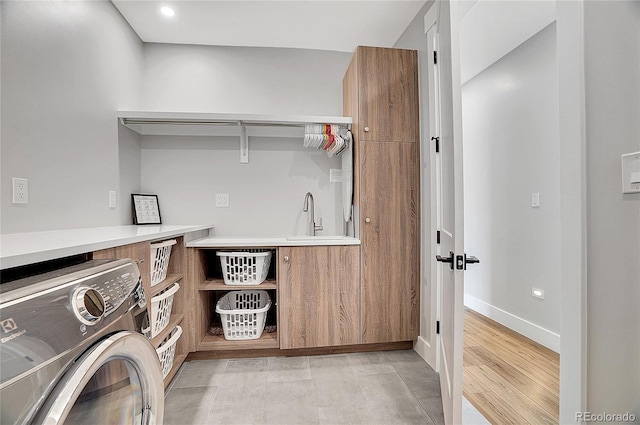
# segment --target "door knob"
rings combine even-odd
[[[439,255],[436,255],[436,259],[438,262],[449,263],[452,271],[454,268],[454,257],[455,257],[453,252],[449,252],[449,257],[443,257]]]
[[[466,265],[469,264],[475,264],[480,263],[479,259],[477,257],[473,256],[467,256],[465,253],[464,260],[464,268],[466,271]]]
[[[283,259],[284,262],[289,262],[289,258],[290,260],[289,256],[284,256]]]
[[[367,132],[369,132],[369,128],[367,125],[365,128],[364,126],[364,131]]]
[[[366,223],[370,223],[371,221],[372,220],[368,217],[366,217],[365,220]]]

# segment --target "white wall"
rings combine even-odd
[[[238,138],[220,136],[215,139],[203,137],[192,137],[144,136],[142,158],[142,191],[159,194],[163,221],[174,223],[214,223],[216,235],[252,235],[265,236],[302,235],[306,234],[307,215],[302,209],[306,192],[310,190],[314,194],[316,223],[320,217],[323,221],[324,231],[317,233],[327,235],[342,234],[342,195],[340,183],[329,183],[329,168],[341,168],[341,159],[327,157],[325,153],[303,148],[297,140],[264,138],[250,141],[250,160],[248,164],[239,163]],[[230,208],[215,208],[215,193],[226,193],[230,195]]]
[[[560,208],[557,79],[555,23],[544,29],[463,85],[464,167],[465,189],[465,248],[467,253],[478,257],[482,263],[468,269],[465,275],[465,296],[467,305],[553,349],[559,350],[560,308]],[[540,300],[531,296],[532,286],[544,290],[545,300]],[[531,195],[534,191],[540,194],[540,208],[531,207]]]
[[[342,115],[342,79],[351,57],[350,53],[300,49],[205,46],[158,44],[149,43],[144,46],[144,81],[143,106],[145,110],[200,112],[314,115]]]
[[[461,0],[462,13],[461,22],[461,78],[463,84],[491,65],[555,20],[555,1],[531,1],[527,0],[511,1],[481,0],[467,1]]]
[[[140,106],[142,66],[142,43],[110,2],[2,1],[1,55],[2,77],[1,182],[2,233],[121,224],[124,216],[131,216],[125,201],[128,196],[120,186],[118,127],[115,112],[119,109],[136,109]],[[13,205],[11,201],[11,177],[29,178],[29,205]],[[108,209],[108,190],[117,190],[120,196],[118,209]],[[132,175],[133,169],[123,169],[124,174]]]
[[[328,159],[326,153],[302,148],[302,139],[250,137],[250,164],[239,164],[238,138],[220,137],[211,138],[155,136],[144,136],[142,144],[142,192],[158,193],[164,222],[181,223],[213,223],[218,235],[279,235],[306,234],[306,215],[302,210],[305,193],[310,190],[316,199],[316,218],[323,218],[324,235],[343,233],[341,183],[329,183],[329,168],[341,168],[341,158]],[[342,115],[342,78],[352,55],[347,53],[292,49],[256,48],[149,44],[145,46],[144,79],[144,108],[148,110],[307,115]],[[230,208],[215,208],[215,193],[229,193]]]
[[[640,40],[640,3],[636,1],[617,1],[613,2],[585,2],[584,11],[585,41],[585,67],[587,162],[587,246],[588,306],[587,407],[592,412],[624,413],[634,412],[637,424],[640,420],[640,194],[622,195],[621,189],[620,155],[640,150]]]

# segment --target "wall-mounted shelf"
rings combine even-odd
[[[279,132],[286,133],[285,129],[295,130],[289,132],[290,137],[297,137],[304,134],[304,128],[305,124],[322,123],[341,125],[351,127],[352,117],[332,116],[290,115],[244,114],[203,113],[171,112],[125,111],[117,111],[117,117],[121,123],[141,135],[193,135],[212,136],[220,135],[239,136],[241,126],[246,127],[249,136],[264,134],[268,136]]]
[[[125,111],[118,111],[117,116],[121,124],[142,135],[204,136],[231,136],[240,137],[240,159],[241,163],[247,163],[249,150],[248,143],[248,137],[279,137],[304,138],[304,128],[306,124],[323,123],[346,126],[351,128],[352,117],[330,116],[240,114],[173,112]]]

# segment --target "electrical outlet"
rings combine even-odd
[[[12,202],[15,204],[28,204],[28,179],[20,178],[12,178]]]
[[[229,194],[216,194],[215,203],[216,201],[216,207],[218,208],[222,207],[224,208],[229,207]]]
[[[342,169],[330,169],[330,181],[331,183],[336,182],[342,182]]]
[[[109,190],[109,208],[114,209],[117,207],[117,195],[116,191],[111,190],[110,192]]]

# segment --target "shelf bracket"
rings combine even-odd
[[[238,121],[237,124],[240,128],[240,163],[249,163],[249,148],[247,132],[245,125],[240,121]]]

